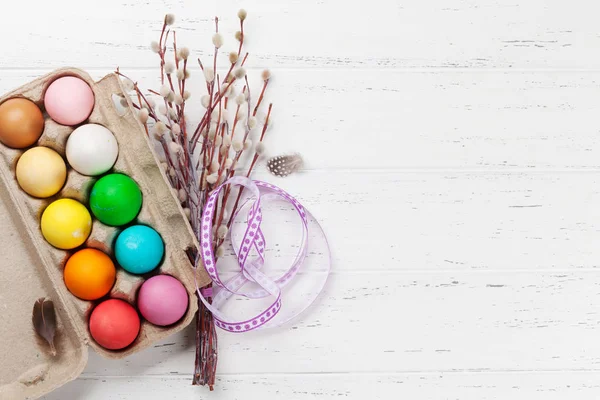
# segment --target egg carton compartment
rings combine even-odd
[[[100,177],[84,176],[68,166],[67,180],[61,191],[50,198],[38,199],[30,196],[21,189],[16,181],[15,170],[18,159],[25,150],[12,149],[0,144],[1,161],[0,166],[4,183],[11,194],[12,203],[28,233],[30,243],[40,257],[43,271],[47,274],[75,327],[83,339],[100,354],[108,358],[121,358],[145,348],[188,325],[192,320],[197,309],[195,294],[194,272],[185,250],[199,247],[190,226],[183,213],[181,206],[167,180],[142,126],[135,118],[131,104],[125,109],[125,113],[117,113],[112,95],[124,95],[119,77],[112,73],[95,83],[84,71],[70,68],[56,71],[38,79],[0,98],[0,103],[14,97],[24,97],[36,103],[44,113],[45,123],[43,134],[35,145],[46,146],[58,152],[66,162],[65,149],[67,140],[74,127],[60,125],[48,117],[44,110],[43,98],[46,88],[56,79],[63,76],[79,77],[89,84],[95,94],[95,104],[89,119],[82,124],[93,123],[102,125],[113,133],[119,145],[119,156],[111,172],[126,174],[136,181],[142,192],[142,208],[138,216],[132,223],[122,227],[113,227],[105,225],[93,217],[92,231],[86,243],[79,248],[66,251],[55,248],[45,241],[40,229],[40,219],[45,208],[54,201],[61,198],[71,198],[83,203],[89,210],[89,196],[92,186]],[[169,274],[178,279],[187,289],[189,302],[188,310],[182,319],[173,325],[165,327],[152,325],[141,317],[141,328],[137,339],[125,349],[112,351],[99,346],[90,336],[88,326],[89,316],[94,306],[108,298],[117,298],[125,300],[136,307],[136,294],[145,279],[157,274]],[[110,255],[117,269],[116,282],[109,294],[98,301],[85,301],[77,298],[69,292],[63,281],[63,268],[70,255],[85,247],[97,248]],[[165,245],[165,253],[163,261],[157,269],[149,274],[141,276],[130,274],[120,267],[114,258],[113,245],[118,233],[132,224],[143,224],[154,228],[161,236]],[[204,271],[198,271],[197,278],[200,285],[206,285],[210,280]]]
[[[0,182],[0,225],[3,227],[0,240],[2,278],[0,282],[0,305],[2,309],[2,322],[0,326],[0,336],[2,343],[2,352],[0,352],[0,399],[9,399],[36,398],[75,378],[83,371],[88,359],[88,350],[84,336],[80,334],[71,315],[68,300],[60,295],[56,282],[46,270],[45,265],[31,239],[29,230],[21,211],[14,206],[17,197],[6,184],[7,180],[3,178]],[[40,298],[51,298],[54,302],[58,325],[57,334],[54,341],[57,352],[57,356],[51,356],[48,351],[49,346],[36,335],[32,327],[31,315],[34,303]],[[0,164],[0,174],[4,175],[9,170]]]

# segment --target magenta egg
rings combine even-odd
[[[186,311],[188,306],[188,292],[180,281],[173,277],[168,275],[157,275],[144,282],[138,294],[138,308],[143,317],[152,324],[160,326],[165,326],[173,324],[182,318]]]

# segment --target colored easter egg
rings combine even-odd
[[[137,338],[140,328],[140,319],[135,309],[128,303],[122,300],[116,299],[109,299],[99,304],[92,312],[90,317],[89,326],[91,335],[96,342],[101,346],[110,350],[117,350],[122,349],[130,345]]]
[[[108,294],[114,284],[116,276],[116,272],[114,264],[108,255],[99,250],[91,248],[87,248],[78,251],[69,258],[64,269],[64,280],[67,287],[70,292],[77,297],[84,300],[96,300]]]
[[[44,129],[44,118],[42,113],[38,106],[30,100],[23,98],[12,98],[0,104],[0,142],[7,146],[20,149],[28,147],[34,144],[40,137]]]
[[[28,150],[19,158],[16,168],[16,176],[19,186],[27,193],[32,196],[40,198],[44,198],[52,196],[61,190],[65,182],[67,171],[65,163],[61,156],[52,149],[45,147],[35,147]]]
[[[77,125],[88,119],[93,109],[95,100],[93,91],[87,83],[79,78],[71,76],[67,76],[54,80],[47,89],[44,98],[44,105],[49,116],[58,123],[64,125]]]
[[[86,207],[77,201],[72,199],[59,199],[50,204],[43,212],[41,220],[41,229],[44,237],[52,246],[62,249],[72,249],[78,247],[86,241],[91,231],[92,225],[91,217]]]
[[[158,233],[152,228],[142,225],[134,225],[126,229],[118,235],[115,245],[115,256],[119,265],[129,272],[135,274],[143,274],[151,271],[157,267],[161,262],[164,254],[164,244],[162,239]]]
[[[90,205],[92,212],[96,218],[105,224],[113,226],[119,226],[124,225],[132,221],[138,214],[142,205],[142,194],[136,182],[128,176],[121,174],[109,174],[99,179],[93,186],[90,197]]]
[[[187,291],[181,282],[172,276],[166,275],[158,275],[149,279],[143,283],[138,294],[138,308],[144,318],[154,325],[165,326],[173,324],[182,318],[186,311],[188,306],[188,295]]]
[[[84,175],[93,176],[101,175],[111,169],[117,159],[119,149],[116,139],[110,130],[101,125],[95,124],[86,124],[74,130],[69,137],[66,146],[66,157],[70,165],[78,172]]]

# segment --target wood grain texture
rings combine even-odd
[[[64,64],[85,68],[97,79],[119,66],[145,86],[158,89],[155,55],[147,49],[159,32],[162,15],[168,11],[177,14],[178,38],[202,58],[208,55],[214,15],[219,15],[228,51],[232,46],[238,7],[248,8],[249,76],[257,78],[264,66],[272,69],[273,128],[266,141],[269,154],[298,151],[306,158],[306,172],[286,179],[273,179],[263,171],[256,177],[268,179],[294,194],[321,220],[331,240],[335,268],[324,294],[308,314],[276,331],[244,335],[220,334],[219,382],[215,393],[190,386],[193,357],[192,330],[183,331],[142,354],[111,363],[93,354],[82,378],[52,394],[46,399],[256,399],[368,398],[381,399],[597,399],[600,355],[597,335],[599,323],[600,161],[599,157],[600,60],[596,2],[538,0],[513,2],[449,0],[435,2],[379,0],[361,3],[336,0],[224,0],[209,2],[186,0],[107,0],[92,12],[85,2],[59,0],[39,5],[23,35],[21,20],[9,17],[0,28],[4,36],[0,92],[4,92]],[[290,257],[289,249],[270,249],[274,261]],[[15,15],[21,15],[31,7],[24,1],[13,5]],[[192,71],[191,85],[198,89],[200,72]],[[195,90],[191,109],[199,106],[199,92]]]
[[[0,68],[63,66],[65,53],[79,67],[112,67],[117,61],[121,66],[146,67],[155,65],[148,47],[161,28],[157,22],[167,10],[177,14],[179,31],[196,53],[206,54],[210,49],[210,33],[213,15],[220,15],[225,29],[232,33],[236,28],[236,11],[241,6],[250,11],[247,34],[252,51],[261,66],[277,67],[328,68],[516,68],[599,69],[600,55],[592,50],[600,45],[595,15],[599,12],[597,3],[581,0],[566,3],[559,0],[539,0],[514,2],[449,0],[437,2],[376,0],[367,2],[351,2],[340,0],[313,1],[289,0],[284,3],[274,0],[231,0],[200,3],[192,0],[106,0],[92,11],[86,3],[73,0],[61,0],[57,3],[39,3],[35,13],[30,13],[28,2],[16,2],[10,7],[13,15],[27,15],[28,34],[10,36],[12,40],[5,42]],[[22,29],[21,18],[7,18],[2,32],[16,32]],[[230,33],[228,43],[235,41]],[[29,49],[36,51],[36,56],[31,55]]]
[[[154,377],[126,377],[82,378],[48,396],[46,400],[62,400],[66,398],[93,400],[121,400],[133,398],[129,393],[135,392],[138,398],[167,398],[175,400],[206,398],[221,400],[241,400],[265,398],[296,400],[320,399],[331,400],[362,398],[385,400],[405,397],[434,400],[484,400],[521,398],[535,400],[594,399],[600,397],[599,373],[594,371],[586,372],[531,372],[434,373],[330,374],[276,375],[272,376],[254,375],[219,376],[216,391],[208,394],[199,388],[188,385],[189,377],[158,376]],[[120,392],[115,391],[114,386],[119,386]]]

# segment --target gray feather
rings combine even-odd
[[[47,341],[50,346],[50,351],[53,356],[56,355],[56,350],[54,344],[54,339],[56,331],[56,316],[54,306],[52,301],[44,298],[39,298],[34,305],[32,316],[32,320],[34,328],[38,335]]]
[[[301,169],[303,165],[303,161],[302,157],[298,154],[294,154],[292,155],[283,155],[270,158],[267,163],[267,168],[273,175],[281,177],[285,177]]]

